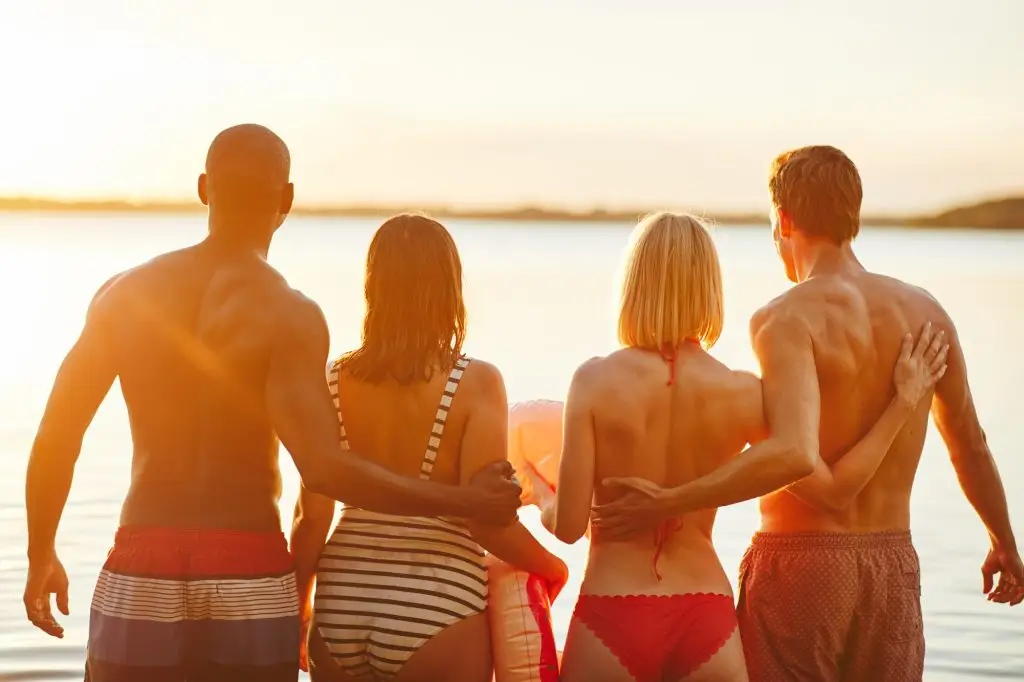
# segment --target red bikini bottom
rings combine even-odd
[[[624,596],[580,595],[573,615],[592,632],[629,672],[637,682],[660,682],[665,679],[679,679],[691,674],[712,658],[729,639],[738,625],[732,596],[705,592],[675,595],[628,595]]]

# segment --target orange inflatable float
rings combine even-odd
[[[559,657],[556,647],[552,627],[547,587],[542,579],[519,570],[493,556],[488,556],[489,613],[495,674],[495,682],[559,682]]]
[[[539,498],[533,488],[533,482],[526,472],[529,466],[553,491],[557,482],[562,440],[562,417],[564,404],[560,401],[548,400],[532,400],[512,404],[509,411],[508,430],[508,457],[517,472],[517,477],[523,489],[523,504],[538,504]]]
[[[547,586],[541,578],[522,571],[492,556],[488,556],[489,612],[496,682],[559,682],[559,653],[556,648],[552,627]],[[536,400],[512,404],[509,411],[508,454],[524,491],[523,498],[525,504],[537,504],[546,497],[542,491],[535,491],[533,477],[527,474],[528,468],[532,468],[534,475],[553,491],[557,480],[562,434],[562,402],[548,400]]]

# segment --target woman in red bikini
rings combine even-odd
[[[670,488],[705,475],[765,435],[760,379],[749,373],[730,370],[705,352],[717,341],[723,326],[723,300],[720,267],[713,241],[704,226],[692,216],[662,213],[647,217],[634,231],[625,265],[618,329],[622,350],[585,362],[574,375],[565,404],[562,457],[556,496],[543,508],[543,524],[563,542],[574,543],[586,532],[592,505],[610,502],[613,495],[594,483],[608,477],[641,477]],[[676,519],[658,531],[623,540],[604,539],[594,527],[586,573],[564,651],[562,682],[606,682],[747,681],[731,586],[712,544],[713,509]],[[944,353],[926,352],[930,337],[913,348],[908,340],[894,374],[898,392],[893,407],[845,457],[862,465],[825,482],[812,476],[794,485],[796,493],[814,502],[864,486],[902,425],[901,400],[916,404],[944,369]]]

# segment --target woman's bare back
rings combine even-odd
[[[348,440],[353,450],[396,473],[411,477],[418,477],[441,397],[448,379],[448,370],[437,370],[429,381],[401,384],[392,380],[373,383],[358,380],[348,375],[342,370],[339,375],[339,395],[341,412],[344,416]],[[447,484],[460,484],[460,454],[465,428],[475,402],[474,393],[479,389],[478,374],[488,367],[486,363],[476,361],[469,363],[458,389],[458,398],[452,402],[430,480]]]
[[[595,381],[589,382],[595,437],[594,502],[603,505],[619,495],[604,489],[599,482],[608,477],[641,477],[665,487],[679,486],[707,474],[741,451],[749,440],[758,438],[764,427],[760,380],[748,373],[732,371],[695,345],[685,344],[678,349],[673,379],[672,365],[655,352],[626,348],[593,362],[592,371]],[[602,542],[598,534],[594,538],[587,581],[596,590],[596,583],[616,586],[615,592],[627,593],[624,583],[628,574],[633,589],[647,593],[705,589],[729,589],[710,542],[715,510],[705,510],[678,519],[678,530],[667,535],[657,566],[663,580],[656,580],[653,563],[656,536],[651,532],[625,542]],[[692,584],[712,582],[702,588]]]

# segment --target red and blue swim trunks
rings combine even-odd
[[[89,682],[164,682],[189,680],[269,682],[297,681],[300,628],[297,589],[286,541],[282,533],[250,533],[214,530],[186,530],[166,528],[121,528],[100,574],[92,600],[85,680]]]

